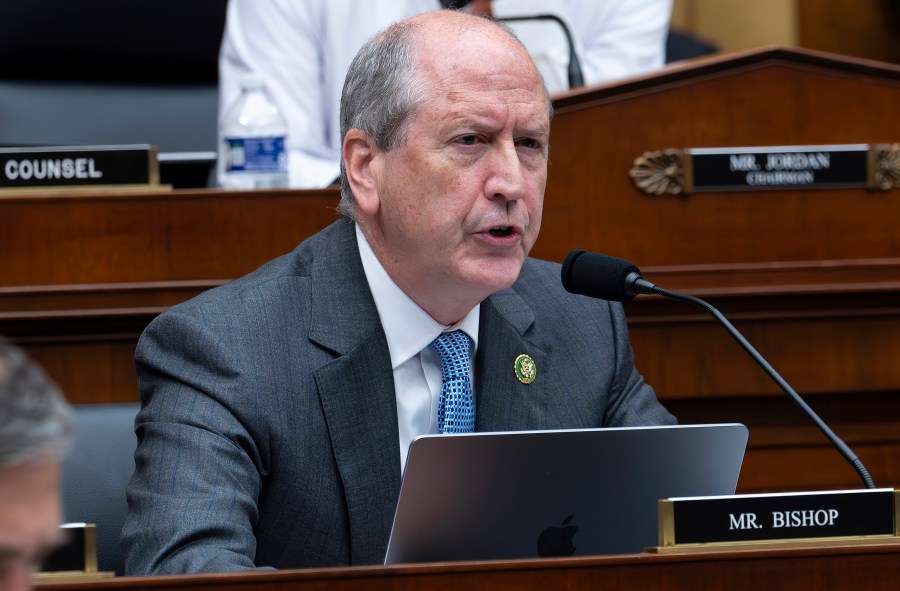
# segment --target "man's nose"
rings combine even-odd
[[[521,199],[524,195],[526,190],[526,177],[524,168],[514,142],[505,142],[496,146],[491,155],[489,175],[485,186],[485,193],[487,197],[492,199],[515,200]]]

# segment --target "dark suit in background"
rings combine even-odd
[[[289,568],[382,562],[400,486],[399,443],[393,375],[384,333],[362,268],[351,220],[342,220],[301,244],[297,249],[241,279],[167,311],[151,324],[137,346],[137,369],[144,407],[137,419],[137,469],[128,491],[130,514],[122,533],[129,574],[238,570],[259,567]],[[475,363],[476,431],[486,431],[664,424],[674,422],[635,370],[621,305],[570,295],[560,286],[559,265],[528,259],[515,285],[488,297],[481,305],[479,343]],[[523,352],[533,357],[539,374],[530,386],[516,380],[512,361]]]

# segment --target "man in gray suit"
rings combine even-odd
[[[348,216],[247,276],[171,309],[155,320],[140,339],[136,360],[143,406],[136,423],[139,441],[136,471],[128,490],[130,514],[122,535],[131,574],[212,571],[379,563],[383,561],[408,443],[422,433],[624,426],[675,422],[635,370],[621,306],[568,294],[560,286],[559,266],[526,258],[539,230],[547,169],[551,106],[528,52],[506,31],[488,20],[440,10],[395,24],[363,47],[349,70],[342,99],[343,170],[341,210]],[[452,363],[445,355],[444,337],[454,339]]]

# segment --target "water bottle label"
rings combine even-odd
[[[224,138],[228,154],[225,164],[225,170],[229,173],[272,173],[283,172],[287,170],[287,162],[283,136],[271,136],[268,137],[234,138],[228,137]]]

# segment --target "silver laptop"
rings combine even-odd
[[[416,438],[410,449],[384,564],[501,559],[642,552],[644,548],[657,545],[657,499],[680,496],[730,495],[734,494],[748,437],[747,427],[739,424],[715,424],[654,427],[432,435]]]

